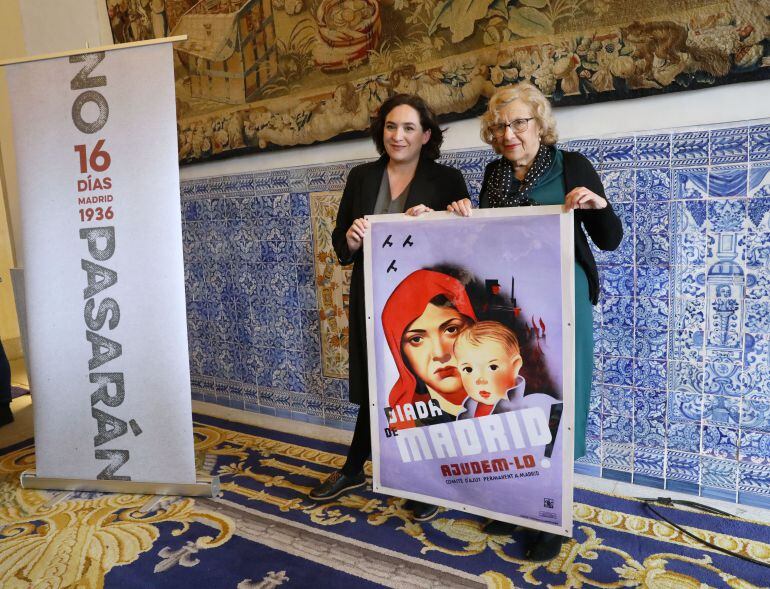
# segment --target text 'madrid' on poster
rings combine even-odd
[[[28,361],[35,408],[36,469],[39,477],[175,483],[195,483],[179,196],[172,45],[166,42],[21,62],[5,66],[9,88],[19,185],[30,357]]]
[[[443,212],[420,216],[382,215],[367,217],[372,225],[365,242],[367,333],[375,490],[563,535],[572,534],[572,501],[574,358],[574,262],[572,213],[563,213],[559,205],[475,211],[470,219]]]

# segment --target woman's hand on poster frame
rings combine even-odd
[[[448,211],[462,217],[470,217],[472,214],[472,204],[470,198],[466,198],[456,201],[454,201],[448,205],[447,210]]]
[[[405,212],[406,215],[416,217],[421,215],[425,213],[433,212],[433,209],[426,205],[420,204],[407,209]]]
[[[367,230],[369,226],[368,222],[363,216],[353,221],[350,227],[347,231],[345,235],[348,247],[351,254],[353,254],[361,248]]]
[[[585,187],[576,187],[565,196],[565,210],[568,211],[576,209],[591,209],[596,210],[605,208],[607,205],[607,200]]]

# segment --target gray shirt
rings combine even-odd
[[[393,199],[391,193],[388,174],[386,169],[383,174],[379,189],[376,203],[374,209],[374,214],[382,214],[403,213],[411,185],[411,181],[398,197]]]

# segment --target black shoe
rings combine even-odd
[[[483,532],[490,535],[506,535],[511,536],[515,533],[519,526],[505,522],[495,520],[491,520],[482,527]]]
[[[9,404],[0,405],[0,427],[12,423],[14,420],[14,418]]]
[[[331,473],[321,484],[314,488],[308,493],[308,497],[313,500],[330,500],[350,490],[366,485],[366,478],[363,472],[350,476],[346,475],[340,470]]]
[[[531,562],[547,562],[559,555],[562,545],[567,542],[569,538],[562,536],[545,532],[541,532],[534,537],[525,550],[524,558]]]
[[[404,507],[412,512],[414,520],[422,522],[430,520],[437,514],[439,507],[435,505],[425,503],[413,500],[409,500],[405,503]]]

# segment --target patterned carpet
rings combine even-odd
[[[6,589],[37,587],[230,587],[240,589],[268,589],[276,587],[528,587],[579,588],[651,587],[655,588],[720,587],[747,588],[768,586],[769,570],[700,546],[658,520],[638,501],[577,489],[575,496],[575,539],[564,546],[560,555],[550,563],[534,564],[521,560],[521,535],[486,535],[481,529],[482,519],[444,510],[432,521],[420,524],[412,523],[400,500],[361,489],[324,505],[307,500],[304,493],[343,462],[344,446],[204,416],[195,415],[196,461],[200,472],[221,475],[223,492],[217,499],[205,499],[31,491],[18,487],[19,473],[34,464],[34,449],[30,441],[3,449],[0,458],[0,586]],[[701,514],[685,509],[659,507],[669,517],[716,544],[770,564],[770,527],[759,523]]]

